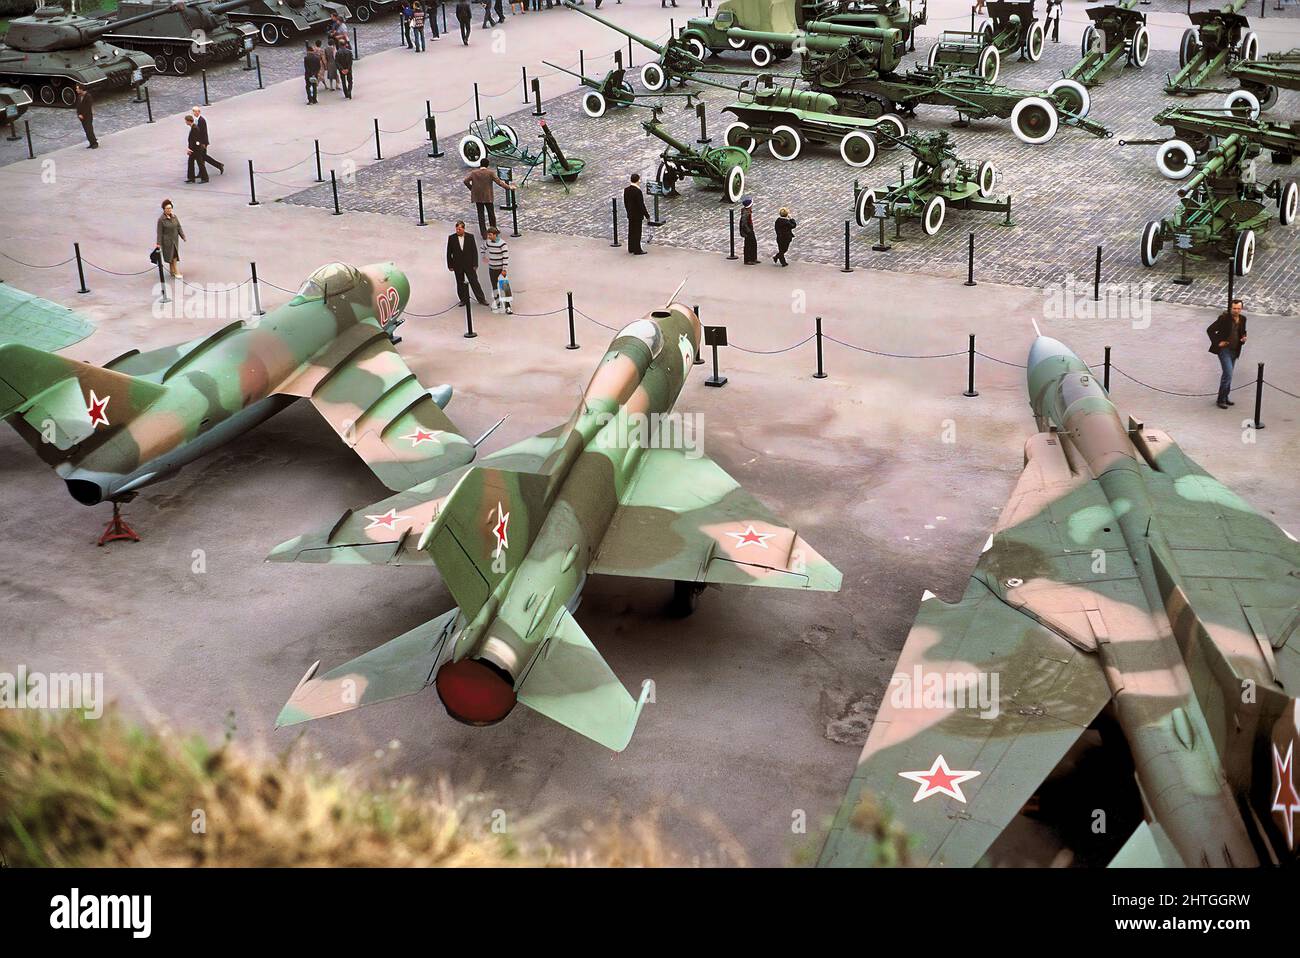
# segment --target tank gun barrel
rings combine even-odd
[[[184,7],[184,2],[174,2],[163,5],[151,10],[125,18],[96,23],[92,26],[76,28],[89,40],[95,40],[109,33],[120,31],[122,28],[180,10]]]
[[[232,10],[247,6],[256,1],[254,0],[224,0],[224,2],[215,3],[207,7],[208,12],[214,14],[220,14]]]
[[[902,39],[902,32],[895,28],[864,27],[854,25],[829,22],[815,21],[806,24],[805,29],[810,34],[814,34],[859,37],[881,43],[898,44]]]

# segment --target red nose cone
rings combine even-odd
[[[438,695],[449,713],[454,719],[467,724],[479,726],[494,724],[504,719],[515,706],[516,695],[511,682],[494,666],[479,660],[463,659],[458,662],[448,662],[439,669],[435,682]]]

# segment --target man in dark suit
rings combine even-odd
[[[1229,310],[1222,313],[1206,330],[1210,343],[1209,352],[1218,355],[1221,367],[1221,377],[1216,404],[1219,408],[1225,409],[1234,404],[1229,395],[1232,387],[1233,370],[1246,340],[1246,317],[1242,311],[1243,304],[1241,299],[1233,299]]]
[[[462,306],[466,303],[468,293],[466,287],[467,283],[473,290],[477,302],[482,305],[488,305],[477,274],[478,254],[476,243],[472,235],[466,233],[464,221],[456,221],[455,232],[448,237],[447,250],[447,268],[456,275],[458,301]]]
[[[335,62],[340,78],[342,90],[346,99],[352,99],[354,76],[354,54],[345,36],[337,47],[335,55]]]
[[[94,102],[92,96],[85,86],[77,84],[75,88],[76,93],[75,108],[77,116],[83,127],[88,143],[88,149],[97,149],[99,145],[93,127],[93,110]]]
[[[187,183],[195,182],[196,168],[199,182],[206,183],[210,181],[205,164],[205,148],[202,141],[202,136],[192,114],[187,114],[184,119],[189,128],[187,153],[188,157],[187,166]]]
[[[624,204],[628,222],[628,252],[633,255],[642,255],[646,252],[641,247],[643,224],[650,220],[640,182],[640,175],[635,173],[630,176],[630,182],[624,191]]]
[[[195,119],[195,126],[199,133],[204,152],[204,162],[208,165],[215,166],[221,174],[224,174],[224,164],[210,156],[210,144],[209,133],[206,119],[201,114],[200,107],[194,106],[191,111]]]
[[[305,46],[304,61],[304,76],[307,99],[307,105],[318,104],[317,94],[318,78],[322,62],[309,41]]]

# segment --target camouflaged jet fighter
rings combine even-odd
[[[615,336],[568,423],[479,459],[479,464],[344,516],[323,533],[300,537],[276,548],[270,559],[289,561],[436,565],[459,607],[321,676],[312,664],[281,712],[277,726],[294,724],[407,695],[433,684],[449,715],[469,725],[490,725],[502,721],[518,702],[617,752],[627,746],[648,693],[649,683],[633,699],[573,618],[589,573],[674,580],[679,611],[687,612],[706,583],[837,591],[841,574],[700,451],[645,427],[671,410],[694,363],[702,331],[694,311],[675,302],[630,324]]]
[[[120,503],[274,415],[302,396],[307,398],[389,489],[404,490],[473,460],[475,450],[442,411],[452,393],[448,385],[426,391],[393,348],[395,331],[409,297],[408,279],[390,263],[358,267],[335,263],[314,271],[291,301],[253,323],[233,322],[205,338],[147,352],[132,350],[99,367],[15,343],[0,343],[0,413],[65,482],[74,499],[88,505],[111,501],[115,515],[100,542],[139,537],[120,519]]]
[[[1040,336],[1029,351],[1028,396],[1040,431],[1025,446],[1025,467],[959,603],[948,604],[926,593],[821,856],[821,865],[854,865],[873,860],[874,838],[858,825],[883,808],[912,837],[911,864],[966,866],[1015,860],[1026,835],[1049,833],[1049,860],[1128,866],[1243,866],[1292,861],[1296,852],[1296,690],[1300,688],[1300,544],[1189,459],[1167,434],[1129,418],[1127,427],[1091,370],[1060,342]]]

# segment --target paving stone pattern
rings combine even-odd
[[[940,235],[926,239],[915,221],[906,222],[889,252],[872,252],[878,231],[850,227],[853,266],[958,276],[966,273],[968,230],[976,233],[976,279],[1039,287],[1092,286],[1096,246],[1103,246],[1102,280],[1109,284],[1152,284],[1151,298],[1200,305],[1223,303],[1227,290],[1227,260],[1217,257],[1187,263],[1192,285],[1176,285],[1178,259],[1168,251],[1153,270],[1143,268],[1137,255],[1143,223],[1172,214],[1177,202],[1176,184],[1157,173],[1152,146],[1119,146],[1119,139],[1167,137],[1171,132],[1150,122],[1157,111],[1176,104],[1218,105],[1221,96],[1171,99],[1159,89],[1175,55],[1154,52],[1145,70],[1129,69],[1094,89],[1091,115],[1116,133],[1108,141],[1064,126],[1050,144],[1023,145],[1011,133],[1008,120],[987,119],[952,133],[964,159],[993,159],[1000,171],[999,192],[1012,194],[1014,228],[1001,227],[1001,214],[950,210]],[[588,168],[569,190],[535,172],[520,192],[520,229],[589,236],[611,235],[611,197],[620,197],[630,172],[653,178],[662,144],[640,130],[649,113],[641,109],[612,110],[599,120],[584,116],[577,93],[545,103],[548,122],[566,153],[586,159]],[[746,189],[754,198],[764,261],[775,247],[770,225],[781,205],[789,206],[799,223],[791,256],[829,264],[843,262],[844,224],[850,217],[855,176],[864,188],[880,187],[898,177],[899,150],[882,150],[871,168],[853,170],[841,162],[836,149],[818,147],[791,163],[779,162],[760,147],[750,169]],[[444,220],[473,214],[462,181],[466,171],[456,153],[460,134],[442,134],[442,159],[429,159],[421,149],[367,167],[340,191],[343,208],[416,217],[416,178],[423,179],[426,218]],[[1293,315],[1300,306],[1300,230],[1276,226],[1260,235],[1254,270],[1234,285],[1254,311]],[[728,249],[728,207],[719,190],[687,182],[680,185],[681,196],[660,202],[666,223],[655,231],[654,242],[724,254]],[[1042,89],[1075,61],[1073,47],[1050,44],[1038,65],[1005,60],[1001,83],[1018,88]],[[664,112],[664,125],[679,138],[693,144],[700,133],[695,116],[677,104]],[[533,152],[541,149],[536,119],[521,104],[506,118]],[[948,129],[955,116],[950,109],[922,106],[910,125],[917,130]],[[709,131],[717,145],[730,116],[720,112],[731,96],[718,90],[707,95]],[[1300,176],[1300,171],[1272,165],[1266,153],[1258,164],[1259,181]],[[332,200],[328,184],[291,197],[288,201],[326,207]],[[1270,115],[1275,120],[1300,114],[1300,94],[1286,93]],[[718,268],[743,268],[737,263],[717,260]],[[928,41],[921,41],[917,56],[928,53]]]

